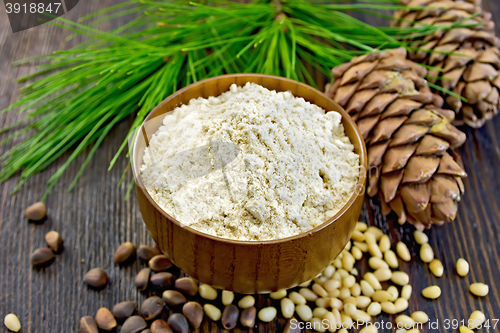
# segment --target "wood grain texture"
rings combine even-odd
[[[33,178],[15,195],[9,195],[17,183],[14,178],[0,186],[0,320],[9,312],[17,313],[23,326],[23,332],[36,333],[78,332],[78,319],[84,315],[94,315],[98,308],[104,306],[111,308],[115,303],[126,300],[143,301],[146,296],[136,290],[133,283],[134,274],[144,265],[138,262],[120,269],[113,262],[112,255],[115,248],[125,240],[138,244],[154,244],[148,235],[135,198],[125,201],[126,183],[118,186],[120,177],[128,161],[123,156],[111,171],[107,171],[108,163],[121,143],[131,122],[120,123],[105,141],[84,173],[75,190],[68,194],[66,190],[85,158],[85,153],[75,161],[48,198],[49,220],[41,225],[29,224],[23,217],[23,209],[41,197],[45,190],[45,183],[65,159],[60,159],[41,174]],[[500,133],[500,116],[496,118],[480,130],[466,130],[468,139],[461,153],[469,177],[465,181],[466,190],[455,222],[428,232],[431,244],[446,268],[444,276],[438,279],[430,275],[427,266],[418,259],[401,267],[410,274],[414,295],[410,301],[410,309],[427,311],[432,321],[439,320],[440,329],[425,332],[457,332],[443,329],[444,319],[464,319],[475,309],[483,310],[488,318],[500,318],[500,245],[498,238],[500,231]],[[36,70],[31,64],[13,68],[9,64],[14,60],[68,48],[79,43],[79,38],[66,43],[67,32],[49,25],[45,25],[26,31],[12,34],[4,8],[0,5],[0,110],[16,100],[20,86],[15,79]],[[38,247],[45,246],[44,234],[53,229],[59,231],[65,240],[65,249],[51,266],[40,270],[32,269],[29,263],[29,254]],[[393,242],[401,239],[408,244],[414,255],[418,250],[411,234],[412,229],[394,224],[394,217],[382,218],[377,202],[367,201],[361,219],[380,226],[391,234]],[[93,267],[104,267],[112,280],[107,288],[100,292],[89,290],[82,282],[83,274]],[[65,18],[76,19],[97,9],[104,8],[117,2],[112,0],[82,0]],[[490,295],[483,300],[469,295],[468,285],[476,280],[490,284]],[[427,301],[420,296],[420,290],[431,284],[438,284],[444,291],[438,301]],[[458,278],[454,271],[454,264],[459,257],[465,257],[471,264],[471,272],[467,278]],[[268,324],[260,324],[250,332],[281,332],[285,324],[284,319]],[[483,0],[485,7],[491,11],[500,26],[500,6],[496,0]],[[13,112],[0,114],[0,126],[6,126],[23,116]],[[205,320],[200,332],[224,332],[220,325]],[[257,303],[259,307],[272,303],[262,296]],[[5,152],[13,143],[0,146],[0,153]],[[499,332],[498,328],[482,329],[481,332]],[[358,266],[359,271],[366,269],[366,261]],[[380,320],[388,321],[388,317],[380,316]],[[8,332],[2,324],[0,332]],[[239,328],[235,332],[246,331]],[[7,136],[2,134],[0,140]]]

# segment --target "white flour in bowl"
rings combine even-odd
[[[359,156],[355,153],[341,123],[341,114],[332,111],[326,113],[323,109],[287,92],[271,91],[257,84],[248,83],[243,87],[231,86],[229,91],[217,97],[192,99],[189,104],[180,106],[166,116],[162,125],[149,141],[150,145],[145,151],[141,174],[144,185],[152,197],[165,211],[183,224],[205,233],[226,238],[240,240],[267,240],[287,237],[307,231],[321,224],[340,210],[352,195],[357,185],[359,173]],[[222,156],[230,163],[221,168],[216,166],[220,156],[214,150],[214,143],[225,152]]]

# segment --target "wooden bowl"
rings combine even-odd
[[[346,245],[358,219],[363,202],[367,160],[364,142],[356,124],[340,106],[321,92],[305,84],[281,77],[256,74],[235,74],[215,77],[194,83],[178,91],[166,99],[151,112],[139,130],[134,143],[132,166],[136,181],[136,191],[143,218],[151,235],[165,255],[177,266],[190,276],[214,287],[242,293],[262,293],[275,291],[282,288],[291,288],[314,277],[333,261]],[[166,113],[194,98],[216,96],[229,90],[230,85],[234,83],[241,86],[248,82],[254,82],[272,90],[289,92],[319,106],[328,111],[335,110],[341,114],[345,132],[354,146],[354,150],[360,157],[360,171],[357,189],[345,206],[334,216],[321,225],[307,232],[287,238],[267,241],[238,241],[221,238],[203,233],[183,225],[160,208],[142,185],[140,174],[144,151],[148,142],[147,138],[157,131]]]

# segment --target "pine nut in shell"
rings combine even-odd
[[[148,264],[151,269],[156,272],[166,271],[166,270],[170,269],[173,265],[171,261],[164,255],[160,254],[155,256],[149,260]]]
[[[432,248],[428,243],[425,243],[421,245],[420,252],[420,257],[423,262],[428,263],[432,262],[434,259],[434,252]]]
[[[458,275],[462,277],[465,277],[469,272],[469,264],[465,259],[461,258],[460,257],[457,261],[456,266],[456,270]]]
[[[177,290],[181,291],[190,296],[195,296],[198,292],[198,283],[192,278],[188,277],[184,277],[176,280],[174,285]]]
[[[154,256],[162,254],[161,253],[157,248],[147,245],[140,245],[138,249],[137,250],[137,256],[139,259],[149,262],[147,261],[151,260]]]
[[[205,314],[213,321],[218,321],[221,317],[222,313],[220,309],[215,306],[211,304],[205,304],[203,307]]]
[[[4,325],[11,331],[15,332],[19,332],[21,329],[21,324],[18,318],[15,314],[11,313],[8,313],[4,318]],[[88,331],[91,332],[93,331]]]
[[[240,319],[240,323],[245,327],[252,328],[255,324],[255,322],[257,311],[255,307],[249,307],[251,308],[244,309],[241,314]]]
[[[408,248],[405,243],[404,243],[400,241],[400,242],[397,243],[396,247],[396,251],[399,257],[403,260],[407,262],[409,262],[411,259],[411,255]]]
[[[209,285],[205,284],[203,284],[199,286],[199,293],[201,297],[207,300],[215,300],[217,297],[217,292],[214,288]]]
[[[472,312],[469,318],[468,325],[469,328],[474,329],[478,328],[479,327],[483,324],[486,319],[484,313],[478,310],[476,310]]]
[[[120,333],[139,333],[146,329],[147,328],[147,324],[145,320],[142,317],[138,316],[131,316],[124,322],[121,328]]]
[[[401,286],[407,285],[409,282],[409,276],[406,272],[398,271],[397,271],[392,273],[391,280],[394,284]]]
[[[427,314],[423,311],[416,311],[411,314],[411,317],[415,322],[424,324],[428,322],[429,320],[429,318]]]
[[[149,268],[143,268],[143,269],[139,271],[135,277],[134,282],[138,290],[143,291],[147,289],[149,282],[151,274],[151,269]]]
[[[284,318],[288,319],[292,317],[295,311],[295,304],[288,298],[283,298],[282,300],[281,298],[280,305],[281,311]]]
[[[295,311],[302,321],[309,321],[312,317],[312,312],[311,308],[308,305],[302,304],[296,306]]]
[[[56,253],[58,253],[62,250],[64,241],[60,235],[57,231],[52,230],[48,232],[45,236],[45,238],[46,242],[50,249]]]
[[[433,259],[429,265],[429,268],[433,275],[437,277],[442,277],[442,276],[444,272],[444,268],[442,262],[438,259]]]
[[[194,329],[198,329],[200,326],[203,320],[203,316],[204,312],[202,307],[199,303],[192,301],[190,301],[183,305],[182,312],[189,322]]]
[[[480,297],[484,297],[488,295],[489,291],[489,287],[487,284],[481,283],[472,283],[469,287],[469,291],[474,295]]]
[[[95,319],[89,316],[85,316],[80,319],[79,328],[80,333],[98,333],[98,328]],[[17,330],[10,328],[6,323],[6,325],[11,331],[18,332],[19,332],[20,328],[19,324],[19,329],[16,331]]]
[[[187,320],[182,314],[178,313],[173,313],[175,314],[170,315],[168,319],[168,325],[177,333],[189,333],[189,326]]]
[[[97,325],[100,329],[107,331],[111,331],[112,330],[117,326],[117,322],[110,310],[104,307],[100,308],[97,312],[95,318]]]
[[[162,312],[165,306],[165,301],[161,298],[157,296],[152,296],[148,298],[142,303],[142,304],[140,308],[140,313],[144,318],[146,320],[150,320],[154,319],[159,316]]]
[[[399,267],[399,263],[397,258],[395,252],[391,250],[387,250],[389,251],[384,252],[384,259],[388,266],[393,269],[397,269]]]
[[[157,273],[156,273],[150,277],[150,284],[157,289],[162,291],[170,287],[174,284],[174,277],[171,273],[167,272],[159,272]]]
[[[172,331],[169,325],[165,320],[161,319],[157,319],[151,323],[150,332],[153,333],[172,333]],[[143,332],[140,333],[144,333],[144,330]]]
[[[422,294],[425,298],[432,299],[437,299],[441,294],[441,290],[439,286],[429,286],[422,290]]]
[[[35,267],[39,267],[47,265],[51,263],[53,263],[52,262],[54,258],[54,254],[52,250],[48,248],[43,247],[35,250],[30,256],[30,261],[32,266]]]
[[[135,255],[136,253],[136,249],[134,245],[130,242],[124,242],[118,246],[113,255],[114,262],[119,265],[124,264],[130,262]]]
[[[109,278],[106,272],[101,268],[94,268],[89,271],[84,275],[83,280],[86,284],[92,287],[97,288],[104,288],[107,284],[109,280]]]
[[[28,207],[25,211],[24,213],[25,217],[32,221],[39,221],[43,220],[46,216],[46,205],[42,202],[36,202]]]
[[[275,307],[269,306],[271,307],[266,307],[261,309],[258,313],[258,318],[263,322],[270,322],[276,318],[277,313],[277,309]]]
[[[162,298],[169,307],[174,307],[182,305],[186,303],[187,301],[186,297],[180,292],[175,290],[167,290],[163,292],[162,297]]]
[[[224,328],[228,330],[231,330],[235,328],[237,324],[239,316],[239,310],[237,306],[233,304],[230,304],[225,307],[223,312],[222,314],[221,321]]]
[[[113,315],[117,320],[122,321],[133,315],[137,307],[137,303],[133,301],[125,301],[117,304],[113,307],[112,312]]]

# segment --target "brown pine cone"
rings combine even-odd
[[[466,135],[451,124],[455,114],[450,110],[442,109],[443,99],[439,96],[432,93],[424,78],[427,72],[424,68],[406,58],[406,50],[401,48],[367,55],[355,58],[350,62],[332,69],[334,84],[327,88],[327,94],[344,107],[357,123],[366,143],[368,151],[369,181],[367,192],[372,197],[378,193],[382,203],[382,211],[385,216],[393,210],[398,216],[401,224],[407,221],[413,224],[419,229],[428,228],[433,224],[440,225],[455,219],[458,203],[464,190],[462,179],[466,174],[457,155],[453,152],[453,148],[463,145]]]
[[[481,0],[401,0],[402,3],[410,7],[427,6],[428,8],[418,10],[414,9],[407,9],[396,11],[393,25],[403,27],[429,25],[437,26],[457,23],[462,26],[448,30],[438,31],[430,35],[412,40],[410,46],[421,50],[410,52],[409,59],[436,68],[429,70],[428,80],[467,99],[467,103],[454,96],[443,94],[447,107],[457,112],[455,124],[466,124],[475,128],[483,126],[485,122],[497,114],[500,107],[500,53],[498,49],[500,41],[495,35],[495,28],[491,13],[482,10],[480,6]],[[472,18],[471,16],[480,13]],[[438,51],[433,53],[428,51]]]

